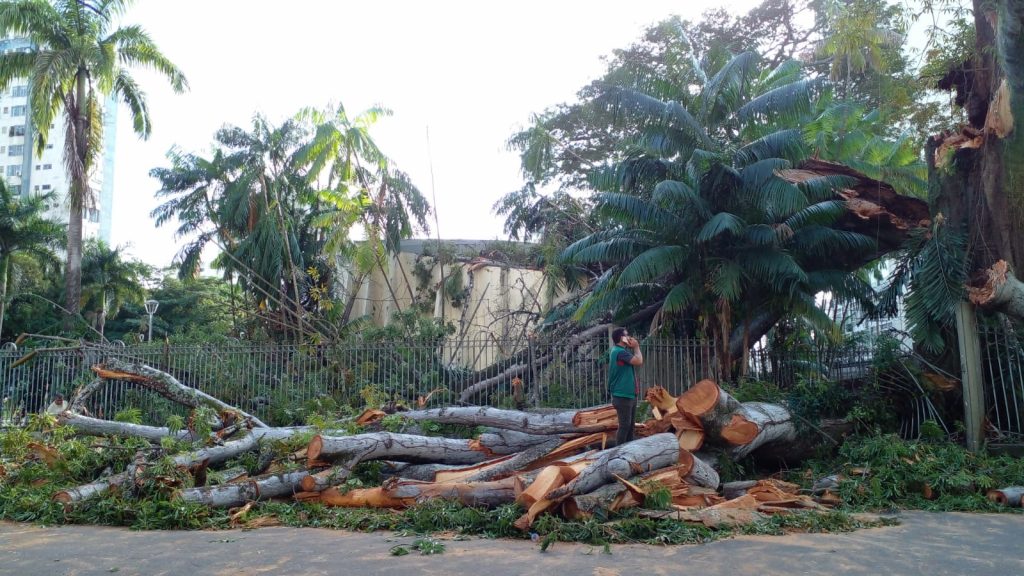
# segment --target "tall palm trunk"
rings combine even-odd
[[[0,261],[0,339],[2,339],[2,334],[5,315],[5,311],[7,292],[8,273],[10,261],[10,254],[5,254]]]
[[[75,318],[79,315],[81,295],[81,276],[83,225],[83,212],[88,192],[87,147],[88,143],[87,132],[87,117],[88,107],[86,103],[87,71],[81,68],[76,77],[76,100],[73,110],[75,117],[69,121],[74,121],[77,157],[74,161],[80,163],[78,170],[73,171],[69,201],[69,219],[68,223],[65,307],[66,311],[63,325],[64,331],[70,331],[74,328]]]

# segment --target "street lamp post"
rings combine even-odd
[[[153,299],[145,300],[145,309],[149,317],[148,330],[148,341],[151,342],[152,340],[152,336],[153,316],[158,308],[159,302]]]

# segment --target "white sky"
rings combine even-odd
[[[208,152],[215,130],[227,123],[248,127],[253,114],[260,111],[277,123],[303,108],[340,101],[353,113],[378,103],[394,110],[394,116],[381,121],[372,133],[382,148],[430,199],[431,171],[426,134],[429,129],[440,234],[444,238],[494,239],[503,237],[501,222],[490,209],[499,196],[522,185],[516,156],[505,149],[505,140],[533,114],[557,103],[572,100],[577,89],[604,72],[601,57],[636,40],[644,28],[676,12],[690,19],[716,4],[707,0],[676,1],[640,0],[617,4],[563,0],[496,2],[293,0],[284,3],[259,0],[142,0],[122,19],[125,24],[140,24],[187,76],[192,90],[176,96],[160,78],[142,72],[136,76],[147,93],[154,127],[151,139],[141,142],[132,132],[126,110],[119,111],[112,239],[114,245],[128,245],[131,254],[154,265],[168,266],[182,242],[174,239],[171,224],[157,229],[149,217],[158,183],[147,175],[152,167],[168,165],[164,154],[175,145],[188,152]],[[739,0],[728,5],[732,11],[746,11],[754,1]]]

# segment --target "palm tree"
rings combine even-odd
[[[65,167],[69,178],[66,277],[66,310],[65,329],[69,329],[72,317],[78,313],[81,289],[82,235],[83,211],[96,202],[88,180],[95,166],[103,129],[101,100],[111,93],[125,103],[130,111],[135,132],[145,139],[150,135],[152,127],[145,96],[131,74],[130,69],[150,69],[165,77],[176,92],[183,92],[188,84],[181,71],[164,56],[142,28],[132,25],[114,28],[114,21],[132,4],[131,0],[16,0],[0,2],[0,36],[25,36],[32,44],[27,51],[0,54],[0,90],[16,79],[28,78],[30,87],[29,99],[38,152],[45,148],[52,122],[63,112],[65,123]]]
[[[149,268],[142,262],[124,260],[121,247],[112,249],[101,241],[91,241],[86,243],[83,261],[83,289],[82,294],[83,308],[92,311],[95,315],[94,326],[102,338],[105,332],[106,319],[115,316],[126,302],[140,303],[145,299],[146,291],[142,283],[143,278],[149,273]]]
[[[429,231],[427,219],[431,212],[430,204],[407,175],[394,167],[393,163],[379,148],[368,132],[370,128],[379,118],[392,114],[388,109],[374,107],[351,118],[342,104],[323,110],[305,109],[296,117],[314,123],[314,137],[296,152],[297,162],[306,167],[308,180],[317,188],[317,199],[324,205],[323,213],[313,222],[329,232],[326,248],[349,255],[355,264],[357,277],[342,315],[342,324],[348,321],[358,286],[374,267],[385,272],[384,255],[398,253],[401,239],[410,237],[415,229]],[[365,237],[363,243],[353,244],[348,237],[349,231],[356,222],[362,224]],[[393,300],[397,306],[398,298],[385,273],[384,278]],[[414,300],[411,284],[407,282],[410,300]]]
[[[869,288],[850,272],[878,255],[874,237],[833,227],[846,208],[834,191],[849,181],[839,177],[810,178],[798,183],[782,177],[808,155],[807,135],[797,128],[823,114],[816,103],[825,91],[819,82],[804,78],[798,64],[789,61],[771,70],[759,70],[757,56],[748,52],[732,58],[715,71],[696,68],[680,82],[692,89],[682,102],[661,100],[630,88],[608,86],[595,103],[639,128],[621,151],[622,161],[611,164],[592,180],[604,190],[595,197],[607,226],[568,247],[562,255],[569,262],[599,272],[590,294],[580,304],[575,316],[580,319],[659,304],[655,324],[674,325],[678,331],[712,337],[724,370],[786,312],[802,316],[826,333],[833,329],[828,317],[815,306],[815,295],[823,291],[852,296],[867,296]]]
[[[46,265],[52,265],[54,269],[59,268],[55,250],[59,248],[60,241],[65,232],[62,225],[44,218],[45,204],[52,199],[52,195],[44,195],[23,199],[16,198],[11,192],[4,181],[0,179],[0,335],[2,332],[6,308],[8,286],[12,273],[20,258],[26,257],[35,259]]]

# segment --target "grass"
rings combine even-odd
[[[103,470],[123,470],[139,450],[158,450],[137,439],[77,438],[59,427],[48,433],[47,443],[57,449],[60,458],[49,465],[32,453],[31,443],[40,441],[39,435],[16,429],[0,433],[0,442],[8,473],[0,479],[0,519],[24,522],[126,526],[136,529],[225,529],[268,518],[286,526],[331,528],[359,531],[386,530],[421,535],[444,532],[489,538],[536,539],[545,548],[555,542],[582,542],[597,546],[622,543],[683,544],[703,543],[739,534],[783,534],[789,532],[843,532],[886,523],[866,520],[852,513],[859,511],[905,509],[976,511],[1008,511],[986,500],[986,489],[1024,482],[1024,459],[967,452],[957,445],[943,442],[904,442],[892,436],[878,435],[849,439],[835,457],[807,463],[803,469],[791,471],[787,478],[807,487],[817,478],[842,471],[847,476],[838,486],[845,505],[837,511],[772,516],[741,528],[710,528],[669,519],[644,518],[629,510],[601,520],[569,521],[549,514],[539,517],[529,533],[516,529],[512,524],[524,511],[515,503],[492,509],[466,507],[449,501],[430,501],[402,511],[332,508],[318,504],[285,502],[260,502],[233,521],[227,511],[174,500],[175,489],[190,486],[191,476],[160,460],[143,472],[132,492],[112,492],[66,509],[51,498],[57,491],[94,480]],[[373,486],[383,480],[378,464],[361,465],[351,481]],[[663,509],[666,496],[655,490],[646,505]],[[421,553],[438,552],[428,538]],[[935,498],[925,499],[926,484]],[[849,472],[854,469],[867,472],[858,476]]]

